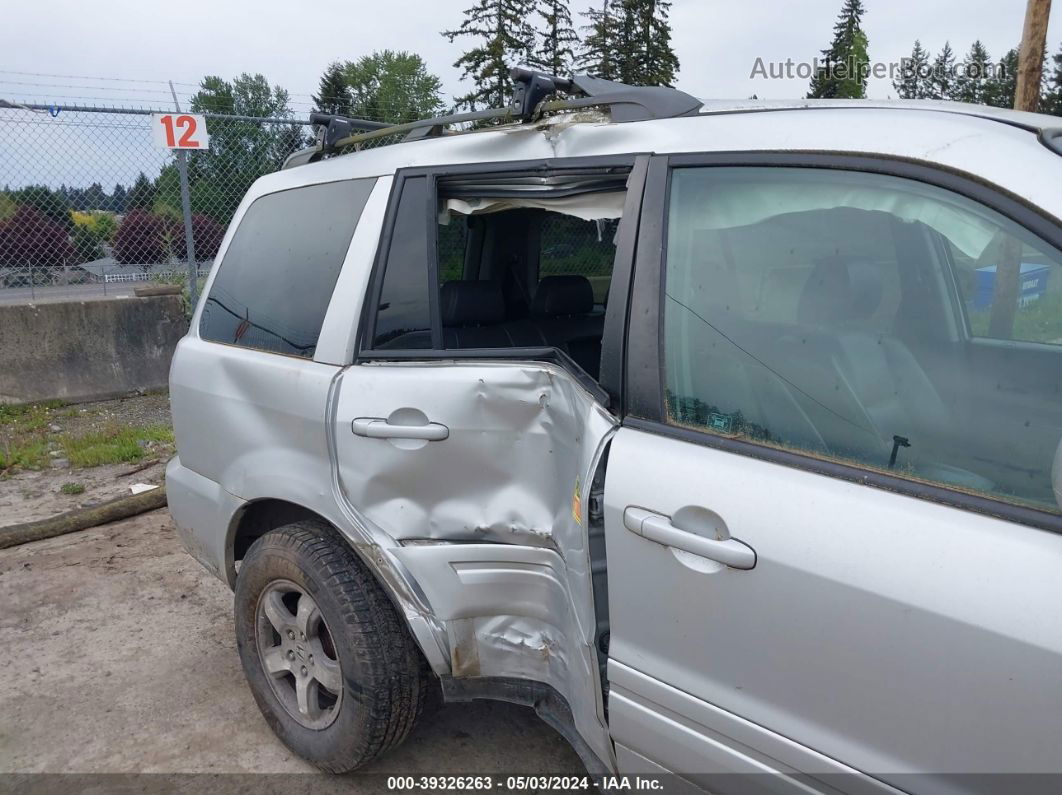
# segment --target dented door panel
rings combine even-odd
[[[347,368],[336,382],[332,407],[337,489],[345,507],[409,577],[420,595],[419,606],[403,605],[407,612],[422,610],[446,661],[436,672],[456,676],[524,677],[553,686],[569,703],[577,729],[601,760],[613,758],[604,721],[595,647],[596,628],[586,521],[589,485],[616,421],[565,369],[541,362],[448,361],[365,364]],[[442,425],[449,431],[444,439],[374,438],[354,433],[355,419],[381,419],[396,425]]]

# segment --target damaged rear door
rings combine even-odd
[[[485,222],[487,242],[472,240],[484,230],[470,229],[465,251],[479,245],[478,259],[466,258],[463,273],[451,273],[450,306],[440,308],[436,229],[439,207],[433,174],[413,173],[399,176],[363,323],[359,362],[345,370],[333,389],[332,410],[339,489],[349,511],[377,536],[395,543],[374,553],[395,557],[422,590],[442,655],[454,680],[481,677],[529,680],[547,685],[568,703],[576,729],[600,759],[611,760],[598,674],[597,633],[587,523],[589,487],[617,421],[607,409],[609,397],[570,356],[544,344],[505,347],[504,341],[539,332],[546,336],[602,320],[606,309],[597,299],[614,291],[601,271],[599,246],[611,252],[612,241],[593,229],[632,235],[641,189],[618,196],[623,220],[591,227],[583,242],[532,242],[555,259],[511,262],[513,273],[531,268],[544,279],[579,246],[594,248],[598,270],[593,309],[578,315],[529,314],[523,318],[507,303],[500,323],[485,306],[505,287],[511,301],[519,301],[521,285],[506,283],[504,240],[490,240],[491,218]],[[554,274],[555,300],[574,312],[589,300],[583,280]],[[507,221],[541,223],[540,210],[514,198],[521,209]],[[582,357],[593,341],[582,339],[568,349]],[[485,347],[454,349],[468,339],[485,341]],[[629,165],[618,173],[621,189],[627,181]],[[563,198],[569,210],[573,202],[570,189]],[[614,198],[587,200],[594,207]],[[536,179],[553,173],[539,168]],[[467,308],[457,302],[479,299]]]

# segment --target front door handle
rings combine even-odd
[[[734,538],[716,539],[693,533],[674,526],[670,518],[641,508],[630,506],[624,511],[623,520],[626,528],[650,541],[718,562],[732,568],[746,570],[754,568],[756,564],[756,552],[746,544]]]
[[[384,439],[408,439],[432,441],[440,441],[448,438],[449,432],[447,426],[438,423],[430,422],[419,425],[406,425],[394,424],[383,418],[359,418],[352,421],[352,430],[355,435],[371,438]]]

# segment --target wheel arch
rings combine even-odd
[[[363,563],[404,620],[422,654],[434,672],[444,674],[450,671],[448,654],[440,647],[439,632],[430,609],[418,608],[406,595],[412,590],[420,593],[419,584],[409,582],[410,574],[406,571],[385,571],[389,558],[359,544],[332,519],[308,507],[286,499],[269,497],[248,501],[230,519],[226,542],[226,573],[229,586],[234,590],[238,574],[236,563],[241,561],[256,539],[276,528],[297,521],[316,520],[332,528],[340,539],[351,548]]]
[[[226,543],[227,573],[230,588],[234,588],[237,572],[234,564],[241,561],[254,541],[269,531],[285,524],[306,519],[315,519],[326,523],[334,527],[334,523],[309,508],[283,499],[267,498],[249,502],[243,505],[231,519]]]

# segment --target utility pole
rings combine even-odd
[[[1042,71],[1046,47],[1046,39],[1051,6],[1051,0],[1028,0],[1019,57],[1019,65],[1015,97],[1015,109],[1024,111],[1037,112],[1039,103],[1042,77]]]
[[[1027,5],[1020,51],[1014,106],[1016,110],[1036,112],[1039,104],[1048,25],[1052,0],[1027,0]],[[989,323],[989,336],[998,339],[1011,339],[1013,335],[1013,324],[1018,305],[1022,251],[1021,242],[1008,235],[1000,249],[1000,257],[996,267],[996,281]]]

